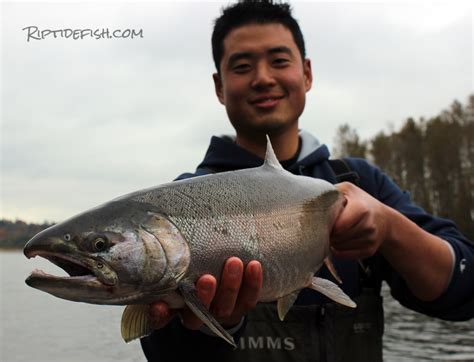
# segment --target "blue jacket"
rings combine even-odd
[[[372,196],[403,214],[425,230],[446,240],[451,246],[455,256],[455,265],[448,288],[437,300],[430,302],[421,302],[410,291],[403,280],[380,254],[376,254],[370,262],[372,286],[379,289],[383,279],[389,284],[392,296],[406,307],[425,314],[447,320],[466,320],[474,317],[474,243],[463,236],[452,221],[432,216],[411,202],[409,193],[400,189],[391,179],[378,168],[359,158],[346,158],[347,165],[360,176],[360,187]],[[194,173],[181,174],[177,179],[182,179],[206,174],[260,166],[264,160],[236,145],[230,137],[213,137],[204,159]],[[299,155],[294,163],[284,166],[290,172],[311,177],[324,179],[336,184],[334,172],[328,162],[329,154],[328,148],[306,132],[302,131]],[[361,283],[362,271],[357,262],[334,259],[334,264],[343,282],[342,288],[351,298],[360,295],[363,285]],[[308,304],[329,302],[326,298],[311,290],[302,290],[295,304]],[[329,272],[324,267],[320,272],[321,277],[333,280]]]

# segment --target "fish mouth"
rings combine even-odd
[[[143,293],[135,288],[135,286],[127,284],[119,284],[115,274],[110,278],[95,269],[93,265],[89,266],[92,262],[97,262],[96,260],[68,254],[57,253],[48,251],[32,251],[28,250],[24,253],[29,259],[38,256],[45,258],[65,271],[70,275],[66,276],[57,276],[49,274],[40,269],[36,269],[26,278],[25,283],[29,286],[50,294],[56,297],[71,301],[105,305],[124,305],[141,301],[143,297]],[[102,269],[106,270],[109,268],[104,263]]]
[[[44,282],[48,283],[53,282],[63,282],[80,283],[81,281],[89,283],[96,281],[102,284],[95,275],[91,267],[79,259],[68,255],[43,251],[35,251],[34,253],[30,253],[27,257],[32,258],[39,256],[44,258],[56,265],[65,271],[70,276],[55,276],[47,273],[42,270],[37,269],[32,272],[25,282],[32,287],[37,287]]]
[[[79,302],[84,302],[96,304],[113,304],[122,305],[127,299],[132,299],[132,297],[126,297],[133,292],[131,287],[116,285],[117,281],[115,277],[109,278],[96,269],[92,264],[95,260],[86,258],[81,258],[67,254],[58,254],[53,252],[39,251],[25,253],[29,258],[37,256],[43,257],[59,267],[69,274],[68,276],[55,276],[38,269],[34,270],[24,282],[29,286],[63,299]],[[103,270],[109,269],[104,263]]]
[[[133,286],[121,285],[117,274],[107,261],[96,255],[79,250],[76,246],[65,242],[57,237],[49,237],[42,234],[38,234],[25,245],[24,254],[27,258],[42,257],[64,270],[68,275],[60,276],[52,275],[38,269],[34,270],[24,282],[29,286],[66,300],[99,304],[121,304],[123,298],[134,291]]]

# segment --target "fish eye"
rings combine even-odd
[[[106,246],[106,242],[104,238],[100,237],[99,237],[95,239],[93,243],[94,249],[99,252],[104,250]]]
[[[63,237],[64,240],[66,241],[70,241],[71,239],[71,235],[68,233],[66,233]]]

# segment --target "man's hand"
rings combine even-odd
[[[334,255],[339,258],[355,260],[368,257],[379,251],[383,256],[404,279],[413,294],[422,301],[431,301],[439,297],[448,285],[453,268],[454,256],[448,243],[440,238],[427,232],[399,212],[382,203],[354,185],[346,182],[335,185],[346,199],[346,205],[334,225],[330,239],[331,250]]]
[[[343,195],[346,201],[345,207],[336,221],[331,233],[330,242],[332,252],[334,256],[343,259],[350,259],[355,260],[368,257],[372,255],[380,248],[387,236],[390,220],[388,220],[389,211],[387,206],[351,183],[345,182],[335,185]]]
[[[224,327],[231,327],[239,323],[242,317],[257,304],[262,285],[263,277],[261,265],[258,261],[251,261],[245,268],[241,260],[235,257],[231,257],[225,263],[219,287],[217,289],[217,281],[212,275],[206,274],[200,277],[196,283],[197,295],[202,302],[211,312]],[[151,305],[150,312],[150,316],[155,328],[158,329],[163,327],[168,324],[178,311],[170,309],[166,303],[162,302],[156,302]],[[183,325],[190,329],[199,329],[203,323],[200,319],[196,317],[192,311],[186,307],[179,311],[182,317]]]

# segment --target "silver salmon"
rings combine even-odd
[[[348,307],[356,307],[355,303],[333,282],[314,276],[325,263],[337,279],[337,275],[329,260],[329,233],[343,206],[343,197],[334,186],[323,180],[293,175],[282,168],[275,155],[268,138],[265,161],[260,167],[214,174],[168,183],[122,196],[51,227],[34,236],[23,249],[28,258],[39,256],[46,258],[66,271],[70,276],[55,276],[36,270],[25,280],[28,285],[67,300],[98,304],[127,305],[122,316],[122,336],[126,342],[152,333],[152,326],[148,316],[148,304],[158,300],[166,301],[173,308],[189,307],[213,332],[235,346],[234,340],[209,312],[196,296],[195,282],[202,274],[209,273],[219,279],[225,261],[232,256],[238,256],[245,263],[257,259],[263,266],[263,284],[259,302],[277,301],[278,313],[282,321],[302,288],[311,288]]]

